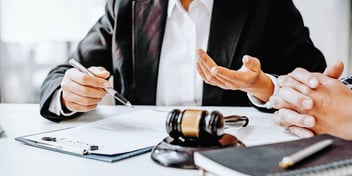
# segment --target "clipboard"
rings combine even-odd
[[[28,135],[15,138],[15,140],[30,146],[62,153],[101,161],[108,162],[113,162],[150,152],[157,143],[166,136],[165,123],[167,112],[163,112],[150,110],[138,110],[132,112],[93,122],[85,125],[46,132]]]
[[[24,137],[18,137],[14,139],[27,145],[36,147],[44,149],[62,153],[76,156],[86,158],[102,161],[107,162],[114,162],[128,158],[146,153],[150,152],[152,150],[153,146],[148,147],[132,151],[124,153],[118,154],[109,155],[93,154],[85,154],[87,155],[79,154],[79,153],[66,150],[64,150],[56,148],[56,146],[48,146],[42,145],[36,141],[26,139],[26,136],[22,136]]]

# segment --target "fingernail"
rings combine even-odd
[[[310,100],[304,100],[302,103],[304,108],[308,110],[312,108],[313,104],[314,103]]]
[[[96,67],[92,67],[91,70],[92,71],[96,74],[101,75],[106,73],[108,71],[99,69]]]
[[[315,121],[311,118],[305,118],[304,121],[304,125],[307,127],[313,127],[315,125]]]
[[[201,50],[199,48],[196,52],[198,57],[201,58],[202,54],[203,54]]]
[[[249,56],[248,55],[244,55],[242,59],[242,61],[248,60],[249,58]]]
[[[309,80],[309,86],[312,88],[316,88],[317,87],[319,83],[317,79],[313,78]]]
[[[315,136],[311,133],[307,132],[302,132],[301,135],[302,138],[309,138]]]
[[[100,70],[99,73],[102,74],[107,74],[109,72],[105,70]]]
[[[201,49],[197,49],[196,51],[197,55],[200,55],[201,53]]]

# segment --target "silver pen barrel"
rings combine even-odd
[[[105,91],[106,89],[107,93],[114,97],[114,98],[124,105],[131,107],[133,107],[131,103],[125,98],[115,90],[112,88],[106,88]]]

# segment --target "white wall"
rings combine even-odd
[[[68,58],[70,45],[74,45],[83,38],[91,27],[104,12],[106,0],[0,0],[0,77],[1,98],[3,103],[39,103],[40,86],[49,71],[55,66],[63,62]]]
[[[299,10],[301,11],[306,27],[307,25],[310,29],[312,39],[315,44],[324,54],[327,60],[327,64],[331,64],[338,60],[344,61],[345,65],[345,70],[344,75],[352,73],[351,60],[349,55],[351,50],[350,43],[350,15],[351,9],[350,0],[293,0]]]
[[[2,7],[0,10],[0,19],[2,23],[7,25],[0,26],[2,39],[3,42],[25,42],[50,41],[74,41],[79,40],[84,37],[93,24],[97,21],[99,17],[103,14],[106,0],[0,0],[2,3]]]

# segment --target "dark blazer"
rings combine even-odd
[[[287,74],[297,67],[302,67],[311,71],[320,72],[325,69],[326,63],[323,55],[313,44],[309,36],[309,31],[304,25],[300,14],[291,0],[214,0],[209,39],[207,52],[215,60],[218,65],[225,66],[232,69],[239,69],[242,65],[242,57],[246,54],[256,57],[261,61],[263,72],[279,75]],[[154,105],[156,101],[156,89],[160,54],[166,21],[168,0],[110,0],[106,6],[106,12],[92,28],[86,36],[79,44],[73,56],[86,66],[103,66],[114,75],[114,87],[135,105]],[[204,84],[202,105],[223,106],[250,106],[249,101],[244,92],[225,90],[208,84]],[[48,75],[41,88],[40,114],[50,120],[59,121],[63,118],[58,117],[47,110],[53,92],[59,88],[65,72],[70,66],[66,63],[55,68]]]

